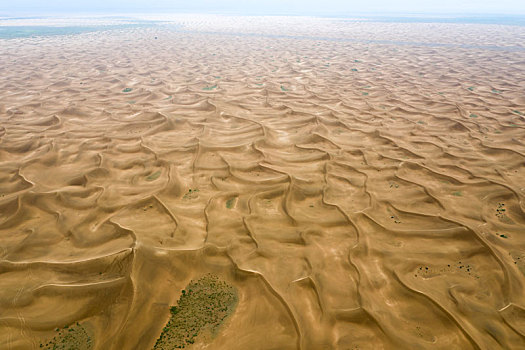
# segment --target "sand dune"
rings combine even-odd
[[[0,349],[29,349],[64,344],[80,349],[152,349],[170,318],[170,307],[182,303],[182,290],[209,273],[233,291],[217,326],[198,328],[187,349],[525,349],[525,64],[523,49],[525,28],[489,25],[358,23],[327,19],[202,17],[171,17],[178,27],[130,29],[57,37],[0,40],[0,301]]]

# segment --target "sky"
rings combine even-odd
[[[183,12],[253,14],[330,15],[341,16],[350,16],[354,14],[446,14],[525,15],[525,0],[358,0],[212,0],[66,0],[0,0],[0,13],[36,13],[76,12],[83,13],[91,12],[112,13],[163,12]]]

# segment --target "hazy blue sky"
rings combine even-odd
[[[0,12],[6,13],[15,12],[99,12],[148,12],[171,11],[198,12],[242,13],[259,14],[312,14],[351,15],[357,13],[425,13],[494,14],[525,14],[525,0],[380,0],[247,0],[101,0],[0,0]]]

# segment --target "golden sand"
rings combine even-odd
[[[525,349],[525,27],[487,25],[362,23],[326,19],[202,17],[179,16],[179,28],[132,29],[57,37],[0,40],[0,349],[30,349],[70,340],[76,349],[152,349],[170,318],[170,311],[190,282],[210,273],[236,289],[238,299],[234,312],[212,333],[196,336],[192,349]]]

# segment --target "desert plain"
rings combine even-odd
[[[0,39],[0,349],[345,349],[525,349],[525,27],[490,24],[440,23],[397,23],[305,17],[246,17],[199,15],[164,16],[160,25],[94,31],[80,34]]]

